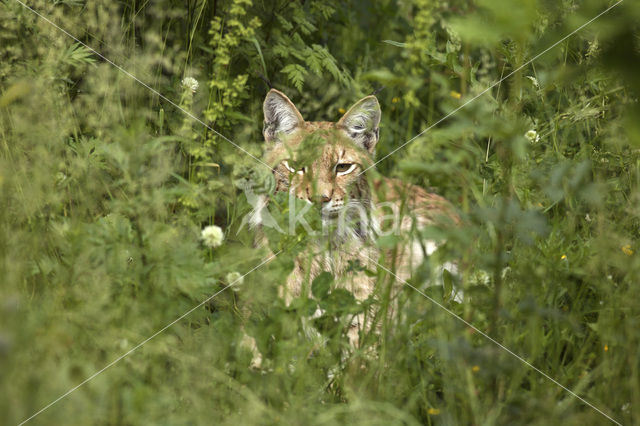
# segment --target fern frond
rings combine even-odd
[[[288,79],[294,86],[297,90],[301,91],[303,87],[305,76],[308,72],[304,67],[298,64],[289,64],[279,71],[287,75]]]

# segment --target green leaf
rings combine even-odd
[[[383,40],[383,43],[385,43],[398,47],[405,48],[407,47],[407,43],[404,43],[391,40]]]
[[[264,75],[268,80],[268,74],[266,65],[262,51],[259,43],[255,36],[251,38],[251,40],[256,48],[257,51],[263,68]]]
[[[318,275],[313,281],[311,286],[314,297],[320,299],[324,299],[328,294],[334,279],[333,274],[325,271]]]
[[[301,91],[303,87],[305,76],[308,72],[305,68],[298,64],[289,64],[280,70],[280,72],[287,74],[288,79],[294,86],[297,90]]]
[[[400,241],[401,240],[398,236],[392,235],[385,235],[387,236],[382,236],[377,239],[376,243],[378,247],[385,249],[391,249],[395,247]]]
[[[329,314],[333,313],[340,314],[349,313],[353,314],[361,311],[361,309],[352,293],[342,288],[338,288],[333,290],[324,300],[319,303],[321,307]]]

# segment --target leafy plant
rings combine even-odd
[[[640,129],[637,118],[640,7],[636,3],[425,0],[375,2],[210,0],[143,2],[32,1],[29,6],[125,70],[126,74],[16,1],[0,2],[0,284],[0,415],[8,423],[32,423],[299,424],[601,424],[606,418],[540,374],[540,370],[620,423],[633,424],[640,416],[638,304],[639,260]],[[458,208],[463,224],[449,229],[429,227],[413,234],[418,241],[440,241],[443,245],[416,270],[402,291],[391,293],[396,265],[383,255],[378,269],[352,262],[350,269],[377,279],[376,296],[359,302],[327,272],[307,281],[309,292],[285,304],[278,290],[314,236],[303,226],[289,230],[288,218],[304,204],[281,193],[271,197],[268,210],[274,225],[257,234],[247,220],[260,196],[269,196],[275,187],[270,169],[256,160],[262,156],[262,102],[269,85],[286,92],[308,120],[337,121],[357,98],[376,92],[383,110],[375,173],[400,178],[444,195]],[[357,349],[348,344],[348,325],[360,313],[376,326],[362,333]],[[213,244],[200,234],[206,226],[219,227],[221,238]],[[378,246],[392,252],[401,237],[378,239]],[[317,211],[306,218],[313,228],[322,225]],[[442,264],[457,262],[457,273],[442,272]],[[460,286],[463,300],[450,296]],[[614,7],[574,33],[608,7]]]

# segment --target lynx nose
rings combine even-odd
[[[328,203],[331,199],[331,197],[330,196],[326,194],[321,194],[323,195],[319,195],[312,197],[312,201],[316,203]]]

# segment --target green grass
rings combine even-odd
[[[0,1],[0,418],[7,424],[20,423],[230,283],[228,273],[247,273],[264,259],[266,250],[253,248],[254,233],[240,224],[251,208],[239,186],[243,179],[261,180],[264,167],[13,0]],[[426,294],[622,424],[636,424],[640,418],[640,242],[640,162],[638,5],[627,0],[378,165],[378,172],[433,189],[454,202],[465,222],[458,230],[427,229],[423,237],[447,239],[440,260],[457,260],[465,296],[463,304],[450,300],[441,286],[424,288],[422,278],[438,265],[427,262],[411,281]],[[342,327],[357,306],[347,297],[322,301],[335,325],[317,324],[327,342],[320,347],[304,334],[303,323],[317,302],[298,299],[288,308],[276,293],[309,238],[302,231],[296,235],[267,234],[270,247],[283,253],[246,276],[236,291],[226,290],[31,420],[29,424],[552,424],[575,425],[609,423],[603,416],[409,287],[400,293],[401,314],[386,318],[380,333],[364,338],[364,347],[345,357],[348,346]],[[312,1],[56,1],[37,0],[29,5],[260,159],[262,148],[262,104],[268,81],[291,97],[307,120],[335,120],[359,98],[378,90],[383,116],[377,158],[381,158],[614,3],[601,1],[468,1],[415,0],[408,2]],[[201,244],[200,231],[212,223],[226,231],[223,245],[212,249]],[[261,370],[249,368],[252,355],[242,344],[244,333],[254,336],[264,359]],[[393,280],[383,268],[372,270],[382,288]],[[195,94],[180,84],[188,75],[200,81]],[[540,138],[524,137],[532,129]]]

